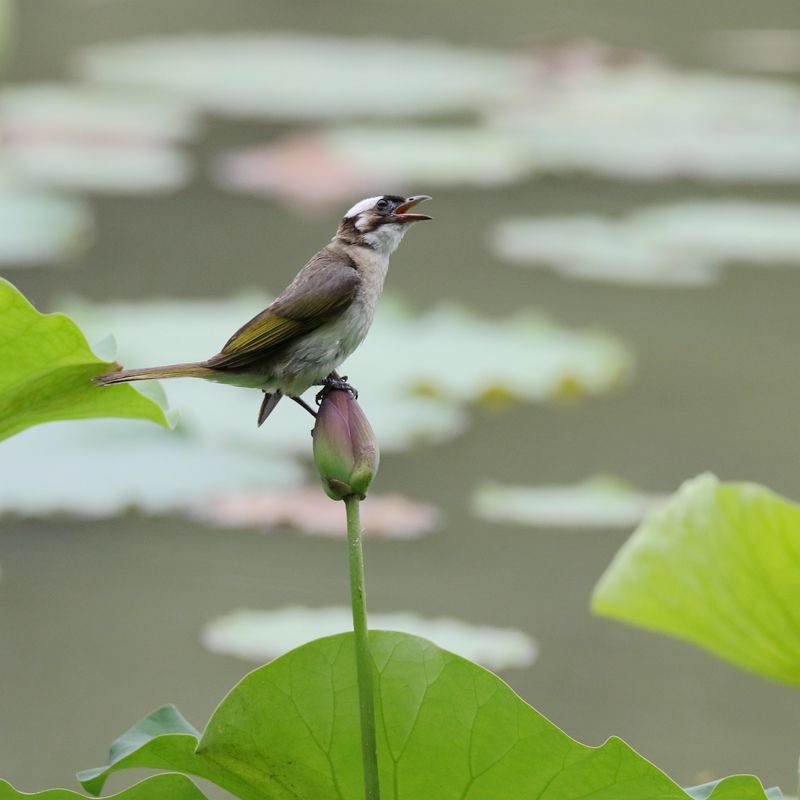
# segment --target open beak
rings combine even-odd
[[[422,201],[433,199],[429,196],[421,195],[410,197],[402,204],[395,209],[392,216],[402,223],[409,223],[419,221],[433,219],[430,216],[422,214],[411,214],[406,213]]]

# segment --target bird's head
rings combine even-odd
[[[369,247],[387,255],[394,251],[411,223],[431,219],[429,215],[409,213],[418,203],[432,198],[425,195],[419,195],[406,198],[393,195],[384,195],[365,199],[355,204],[344,216],[337,232],[337,237],[351,244]]]

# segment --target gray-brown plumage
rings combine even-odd
[[[263,422],[283,395],[297,398],[311,386],[320,385],[361,343],[369,330],[382,289],[391,253],[396,249],[410,223],[431,218],[425,215],[408,213],[416,204],[429,198],[425,196],[402,197],[388,195],[363,200],[348,211],[331,241],[310,260],[278,298],[234,333],[219,353],[204,361],[107,373],[94,379],[101,385],[158,378],[195,377],[228,384],[262,389],[266,393],[259,416],[259,425]]]

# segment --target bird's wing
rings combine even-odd
[[[273,347],[285,344],[296,337],[311,331],[342,313],[350,304],[361,281],[358,271],[349,263],[339,260],[320,259],[311,262],[298,277],[273,303],[239,329],[227,342],[221,352],[207,361],[206,366],[221,369],[241,367],[263,359]]]

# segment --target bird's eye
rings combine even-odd
[[[385,198],[381,198],[376,204],[376,210],[383,213],[389,210],[391,204]]]

